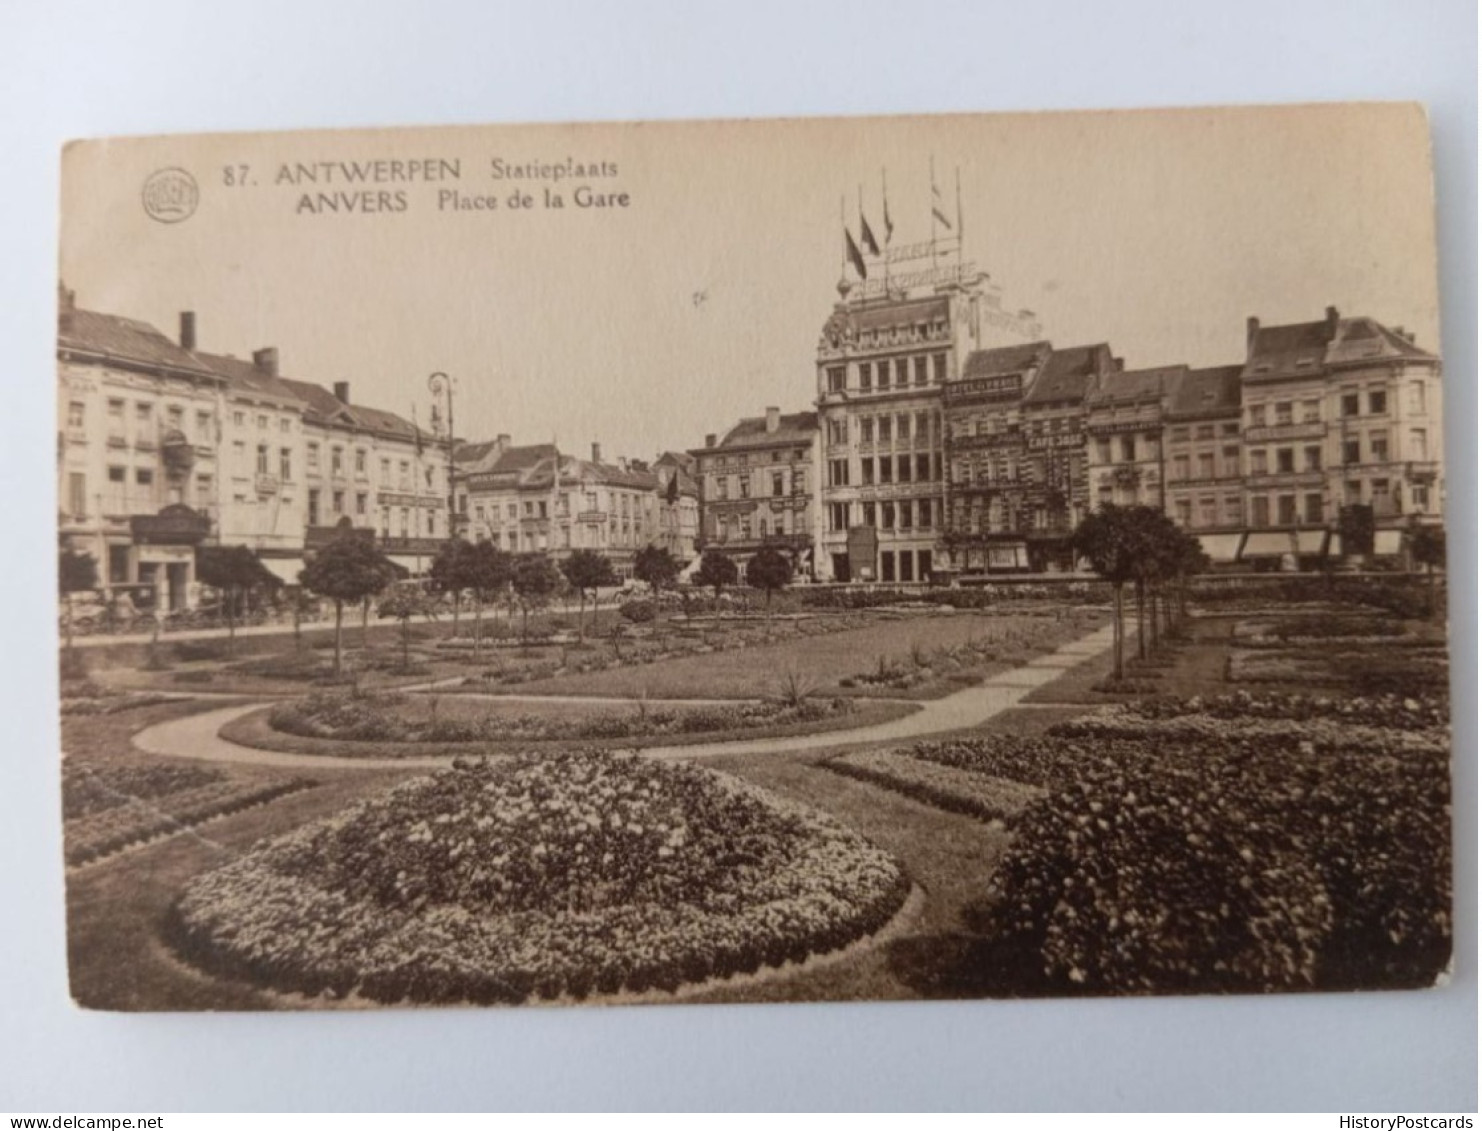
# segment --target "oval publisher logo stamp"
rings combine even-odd
[[[199,188],[193,176],[182,168],[169,167],[156,171],[147,178],[142,189],[142,200],[145,211],[152,219],[164,223],[177,223],[188,219],[196,210],[199,200]]]

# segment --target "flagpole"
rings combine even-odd
[[[865,250],[864,246],[863,233],[865,223],[863,214],[862,191],[862,184],[857,182],[857,209],[860,220],[861,230],[861,258]],[[860,292],[861,302],[863,302],[865,288],[862,280],[860,288]]]
[[[888,202],[888,195],[886,185],[886,174],[885,169],[882,165],[881,172],[882,196],[882,214],[885,224],[885,247],[883,255],[885,276],[884,281],[884,288],[887,299],[891,296],[890,275],[890,264],[888,252],[891,236],[891,226],[889,221]]]
[[[955,167],[954,171],[955,179],[957,230],[957,264],[959,271],[959,284],[961,281],[962,253],[962,246],[964,238],[964,231],[963,227],[960,178],[960,167]]]
[[[933,270],[937,265],[937,250],[936,189],[934,166],[934,154],[929,159],[929,173],[930,183],[929,206],[932,210],[931,217],[931,241]]]

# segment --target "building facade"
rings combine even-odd
[[[138,605],[172,611],[194,607],[199,598],[194,549],[212,535],[217,514],[219,433],[224,379],[154,327],[132,319],[77,308],[73,293],[61,291],[58,330],[58,486],[61,545],[95,558],[101,587],[110,598],[127,596]]]
[[[823,328],[816,354],[817,405],[823,460],[821,479],[822,577],[827,580],[901,582],[927,580],[934,571],[951,568],[946,538],[948,500],[943,409],[944,389],[962,373],[973,349],[1033,341],[1040,328],[1029,311],[1004,311],[998,290],[970,264],[936,265],[934,245],[922,245],[932,256],[933,267],[896,277],[903,285],[892,285],[890,278],[839,282],[840,299]],[[908,263],[914,249],[880,255],[873,267]]]
[[[809,412],[783,414],[778,407],[768,406],[763,416],[743,418],[722,436],[708,435],[705,447],[691,452],[700,489],[700,546],[721,551],[742,566],[762,548],[775,548],[788,556],[800,576],[816,571],[820,533],[816,501],[820,466],[820,436],[817,413]]]

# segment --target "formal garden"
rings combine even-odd
[[[386,619],[343,629],[336,643],[307,634],[93,648],[63,683],[63,776],[74,994],[109,1008],[700,1000],[781,1000],[1281,991],[1426,986],[1446,973],[1451,949],[1451,756],[1443,590],[1421,576],[1211,576],[1155,522],[1138,515],[1122,531],[1088,530],[1085,551],[1101,577],[967,590],[664,588],[571,608],[488,602],[429,619],[422,594],[386,594]],[[875,727],[983,687],[1001,689],[970,726],[877,740]]]

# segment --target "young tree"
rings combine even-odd
[[[668,550],[649,544],[637,553],[634,564],[634,576],[649,585],[653,594],[656,616],[660,611],[661,599],[664,588],[674,586],[681,566]]]
[[[95,590],[98,585],[97,561],[89,554],[63,549],[59,555],[59,584],[60,594],[66,604],[65,630],[66,634],[66,649],[70,652],[73,647],[73,594]]]
[[[522,643],[528,637],[528,615],[531,610],[544,607],[560,585],[561,575],[544,554],[532,553],[516,559],[513,570],[512,585],[522,613],[521,634]]]
[[[694,584],[711,587],[717,601],[723,588],[736,584],[738,577],[738,570],[733,559],[718,550],[705,550],[702,555],[701,562],[694,578]]]
[[[300,582],[311,591],[335,603],[334,672],[338,676],[342,669],[342,620],[344,605],[363,602],[384,589],[395,576],[394,566],[367,539],[352,535],[339,538],[324,546],[300,573]]]
[[[584,548],[575,551],[563,561],[560,568],[571,587],[579,593],[579,611],[578,626],[579,640],[584,640],[584,614],[585,602],[588,591],[593,592],[595,612],[596,590],[602,587],[616,586],[620,583],[608,559],[596,551]]]
[[[461,594],[467,583],[467,559],[473,548],[471,544],[461,539],[453,538],[443,544],[431,564],[429,576],[434,591],[450,595],[453,605],[453,638],[458,636],[460,602]]]
[[[276,589],[282,581],[264,566],[253,551],[244,545],[231,546],[201,546],[197,552],[197,577],[203,583],[221,592],[228,628],[228,654],[233,653],[236,621],[240,606],[248,593],[257,588]]]
[[[785,587],[792,579],[792,564],[785,555],[770,547],[764,547],[748,560],[745,573],[746,581],[750,587],[765,591],[767,617],[771,617],[773,593]]]
[[[1427,617],[1433,616],[1436,608],[1436,568],[1445,568],[1446,552],[1446,538],[1444,529],[1437,526],[1416,526],[1411,539],[1411,554],[1416,564],[1422,565],[1426,568],[1428,590],[1427,601]]]
[[[1139,549],[1136,543],[1134,521],[1128,517],[1131,509],[1104,503],[1097,511],[1086,516],[1072,533],[1071,544],[1077,557],[1084,560],[1094,572],[1112,584],[1114,598],[1113,677],[1116,681],[1124,678],[1124,623],[1123,604],[1125,583],[1135,579]]]
[[[482,611],[486,602],[497,599],[509,586],[512,577],[511,556],[488,541],[481,541],[471,546],[459,563],[459,574],[463,587],[472,591],[475,603],[475,621],[474,651],[477,656],[481,646]]]
[[[430,605],[427,595],[413,586],[399,586],[391,589],[379,603],[378,611],[381,616],[392,616],[401,623],[402,667],[404,672],[410,669],[410,622],[413,616],[426,614]]]

